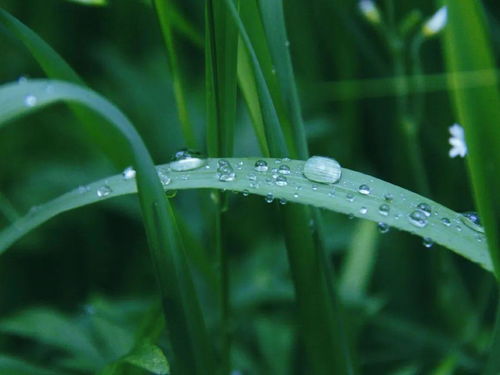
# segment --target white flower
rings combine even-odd
[[[381,19],[379,11],[375,3],[371,0],[360,0],[358,4],[359,9],[362,15],[370,22],[374,24],[379,24]]]
[[[465,157],[467,153],[467,146],[465,142],[464,133],[463,127],[455,123],[449,129],[451,136],[449,139],[449,142],[452,147],[449,152],[449,157],[453,158],[457,156]]]
[[[422,30],[423,36],[430,37],[438,33],[446,26],[447,20],[447,7],[443,6],[423,25]]]

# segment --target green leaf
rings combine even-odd
[[[20,84],[16,83],[0,86],[0,127],[13,118],[31,113],[51,104],[62,101],[74,102],[89,107],[104,118],[118,130],[124,139],[134,159],[133,164],[137,171],[137,181],[138,193],[154,267],[159,284],[166,316],[168,316],[167,324],[175,360],[176,372],[195,374],[214,374],[214,367],[210,346],[190,272],[172,209],[163,192],[161,183],[157,175],[151,158],[143,142],[126,116],[114,106],[99,95],[87,89],[65,82],[46,80],[34,80]],[[104,196],[109,190],[109,185],[105,190]]]
[[[0,355],[0,371],[2,374],[15,375],[63,375],[67,374],[66,372],[56,371],[31,364],[19,358],[12,357],[7,355]]]
[[[107,6],[108,4],[107,0],[65,0],[67,1],[75,3],[82,5],[89,6]]]
[[[159,375],[164,375],[168,374],[170,370],[168,362],[164,354],[161,349],[157,346],[152,344],[145,344],[141,346],[136,348],[129,354],[121,360],[124,361],[143,369]]]

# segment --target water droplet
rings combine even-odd
[[[177,193],[177,190],[166,190],[165,193],[166,197],[170,199],[175,197]]]
[[[256,171],[261,172],[266,172],[268,169],[268,165],[266,161],[262,160],[257,160],[254,166]]]
[[[158,171],[158,175],[162,184],[163,188],[171,183],[171,179],[167,172],[162,169],[159,169]]]
[[[426,217],[429,217],[431,215],[432,211],[431,207],[429,204],[425,203],[420,203],[417,205],[417,209],[423,213]]]
[[[238,163],[237,161],[237,167],[235,167],[239,170],[241,170],[243,168],[244,164],[244,163],[243,161],[239,161]]]
[[[265,197],[265,201],[268,203],[272,203],[274,199],[274,197],[272,193],[267,193]]]
[[[111,194],[112,193],[112,189],[107,185],[103,185],[99,187],[96,192],[98,197],[105,197]]]
[[[219,181],[224,182],[230,182],[235,180],[236,176],[236,175],[232,167],[228,161],[224,160],[219,160],[217,172],[217,177]]]
[[[349,202],[353,202],[354,200],[354,195],[352,193],[348,193],[346,194],[346,198]]]
[[[451,223],[450,219],[446,218],[448,217],[442,217],[444,218],[440,218],[442,219],[440,220],[442,224],[448,227],[452,224]]]
[[[361,215],[362,213],[363,215],[367,213],[368,211],[369,210],[365,207],[361,207],[359,211]]]
[[[427,237],[424,237],[422,241],[422,243],[424,247],[429,248],[433,246],[434,242],[431,238]]]
[[[242,191],[242,195],[245,197],[247,197],[249,195],[249,191],[246,189],[245,189]]]
[[[304,166],[303,173],[306,178],[312,181],[322,183],[330,184],[338,182],[341,176],[341,168],[339,163],[334,159],[318,156],[313,156],[307,160]]]
[[[328,196],[331,197],[335,197],[336,193],[335,195],[335,189],[332,189],[329,193],[328,191]]]
[[[371,191],[369,186],[365,184],[361,184],[358,189],[359,193],[365,195],[369,195]]]
[[[277,178],[275,180],[275,184],[278,186],[286,186],[287,184],[287,178],[284,176],[277,176]]]
[[[461,232],[462,231],[462,227],[460,225],[456,225],[456,227],[455,227],[458,232]]]
[[[288,40],[286,40],[285,45],[287,48],[290,46],[290,41]]]
[[[318,190],[318,186],[314,184],[312,184],[311,187],[313,191],[317,191]]]
[[[288,201],[284,198],[281,198],[279,201],[279,202],[281,205],[285,205],[287,202]]]
[[[274,75],[276,75],[276,69],[274,67],[271,69],[271,73]]]
[[[291,172],[290,167],[287,165],[281,165],[278,169],[278,173],[285,175],[289,175]]]
[[[247,175],[248,180],[254,182],[257,180],[257,176],[255,174],[251,173]]]
[[[207,163],[207,160],[198,152],[186,149],[182,149],[177,152],[172,159],[170,166],[171,170],[178,172],[181,171],[186,171],[193,170],[199,168],[203,166]]]
[[[77,188],[78,193],[82,194],[87,192],[91,190],[90,189],[88,186],[84,186],[82,185]]]
[[[390,231],[390,227],[387,223],[381,222],[380,221],[377,225],[378,229],[379,232],[383,234],[384,234]]]
[[[384,194],[384,200],[387,202],[391,203],[393,200],[393,194],[389,193],[385,193],[387,194]]]
[[[388,204],[384,203],[380,205],[378,211],[380,215],[384,216],[388,216],[390,212],[390,206]]]
[[[422,228],[426,226],[428,222],[427,221],[426,216],[423,212],[419,210],[414,211],[408,215],[408,218],[411,224],[415,225],[414,226]]]
[[[136,174],[136,171],[130,166],[126,168],[125,168],[123,172],[122,173],[123,178],[126,180],[127,180],[135,178]]]
[[[20,76],[17,80],[17,83],[20,84],[24,84],[28,82],[28,78],[25,76],[24,75]]]
[[[468,227],[473,230],[480,233],[485,233],[484,229],[481,225],[480,217],[479,217],[478,213],[474,212],[464,212],[460,218],[463,223]]]
[[[32,107],[36,105],[38,101],[38,100],[36,97],[36,96],[29,94],[31,95],[27,95],[24,99],[24,102],[25,106],[30,107]]]
[[[296,191],[293,195],[294,198],[298,198],[299,196],[299,195]]]

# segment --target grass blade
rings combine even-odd
[[[154,0],[155,9],[158,17],[167,53],[173,81],[173,89],[182,131],[187,147],[192,148],[196,148],[196,141],[192,125],[188,113],[184,91],[184,86],[181,71],[179,65],[176,48],[173,36],[170,17],[172,5],[170,4],[170,0]]]
[[[102,116],[121,133],[133,158],[133,164],[137,171],[137,186],[153,263],[161,292],[173,353],[172,368],[179,373],[200,374],[214,374],[214,365],[212,361],[211,350],[197,298],[172,210],[164,194],[149,153],[141,139],[128,119],[114,106],[97,94],[87,89],[65,82],[46,80],[33,80],[20,85],[16,83],[5,85],[0,88],[0,124],[2,125],[13,118],[29,114],[51,104],[62,101],[74,102],[88,107]]]
[[[58,53],[33,31],[21,22],[4,10],[0,8],[0,27],[0,31],[5,30],[14,35],[17,39],[23,43],[41,67],[50,78],[68,81],[85,87],[85,83],[79,76]],[[129,158],[127,154],[127,148],[119,134],[112,128],[108,133],[103,133],[101,130],[104,125],[102,118],[86,108],[69,104],[70,108],[82,123],[90,137],[96,143],[103,149],[107,150],[108,156],[118,165],[124,166]]]

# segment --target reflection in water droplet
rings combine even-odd
[[[365,184],[361,184],[358,189],[359,193],[365,195],[369,195],[371,191],[369,186]]]
[[[444,218],[440,218],[442,219],[440,220],[442,224],[449,227],[451,224],[451,220],[446,217],[442,217]]]
[[[318,156],[314,156],[309,158],[304,165],[303,173],[306,178],[314,182],[330,184],[335,183],[339,181],[341,176],[341,168],[339,163],[334,159],[323,157]]]
[[[278,176],[275,180],[275,184],[278,186],[286,186],[287,184],[287,178],[283,176]]]
[[[431,238],[425,237],[424,237],[422,241],[423,246],[427,248],[429,248],[433,246],[434,242]]]
[[[281,165],[278,169],[278,173],[286,175],[289,175],[291,172],[290,167],[287,165]]]
[[[388,224],[383,222],[379,222],[377,226],[380,233],[384,234],[390,231],[390,226]]]
[[[429,204],[425,203],[420,203],[417,205],[417,209],[421,211],[426,217],[429,217],[431,215],[432,211],[431,207]]]
[[[268,203],[272,203],[274,199],[274,197],[272,193],[267,193],[265,197],[265,201]]]
[[[390,206],[388,204],[384,203],[380,205],[378,211],[380,215],[384,216],[388,216],[390,212]]]
[[[136,175],[136,171],[130,166],[126,168],[125,168],[123,172],[122,173],[123,178],[126,180],[133,179]]]
[[[481,225],[480,217],[479,217],[478,213],[474,212],[464,212],[460,218],[463,223],[468,227],[473,230],[479,233],[485,233],[484,229]]]
[[[192,150],[182,149],[177,152],[172,159],[170,166],[171,170],[178,172],[179,171],[186,171],[193,170],[199,168],[203,166],[207,163],[206,159],[202,157],[201,153]]]
[[[32,107],[36,105],[38,101],[38,100],[35,96],[30,94],[31,95],[27,95],[24,99],[24,102],[25,106],[30,107]]]
[[[426,226],[428,222],[427,221],[426,216],[423,212],[419,210],[414,211],[408,215],[409,222],[415,226],[418,227],[422,228]]]
[[[268,169],[268,165],[266,161],[262,160],[257,160],[254,166],[256,171],[261,172],[266,172]]]
[[[98,197],[105,197],[111,194],[112,193],[112,189],[107,185],[102,185],[102,186],[98,188],[96,192]]]

